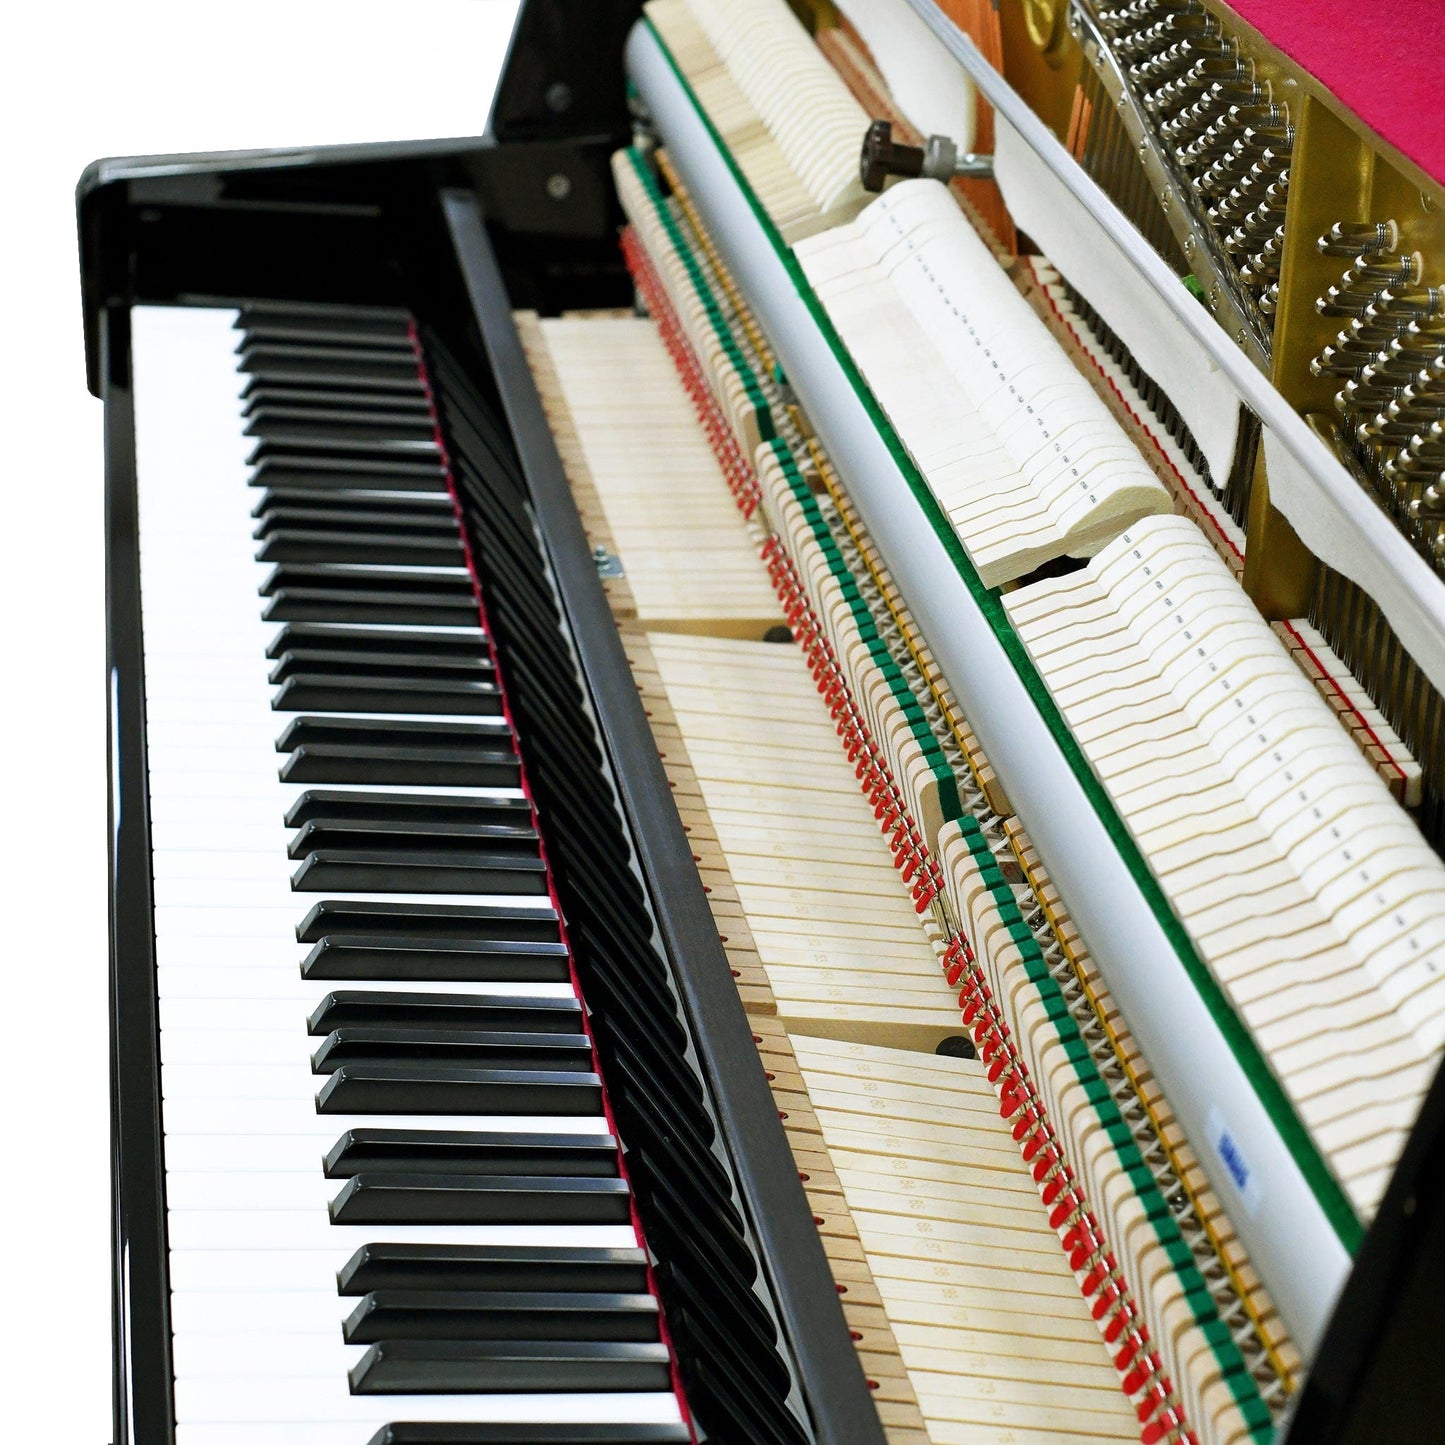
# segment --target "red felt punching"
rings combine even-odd
[[[1440,0],[1392,0],[1388,6],[1351,0],[1227,0],[1231,8],[1275,46],[1319,80],[1372,129],[1438,181],[1445,185],[1445,106],[1441,100],[1441,77],[1445,70],[1445,9]]]

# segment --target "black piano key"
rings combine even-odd
[[[428,461],[440,464],[441,458],[435,442],[391,437],[381,433],[369,440],[360,440],[347,436],[308,433],[304,428],[296,427],[258,438],[246,459],[247,465],[254,468],[263,462],[282,455],[328,456],[360,465],[394,459],[408,461]]]
[[[629,1185],[620,1178],[581,1176],[525,1176],[387,1171],[379,1173],[364,1172],[350,1177],[329,1206],[331,1222],[337,1225],[490,1224],[626,1224],[632,1216]]]
[[[406,455],[435,453],[437,449],[430,420],[414,420],[393,416],[371,418],[361,413],[338,413],[328,417],[318,411],[282,413],[274,408],[256,408],[243,429],[243,434],[256,439],[260,447],[298,445],[312,447],[337,446],[374,448],[385,453],[396,449]]]
[[[444,632],[397,627],[368,628],[339,626],[316,623],[290,623],[280,629],[268,647],[265,656],[276,661],[290,652],[300,655],[313,651],[343,651],[349,654],[403,655],[417,661],[492,666],[486,635],[474,621],[469,626]]]
[[[482,1069],[443,1065],[368,1063],[344,1064],[331,1074],[315,1098],[318,1113],[397,1114],[513,1115],[530,1117],[598,1114],[601,1110],[601,1090],[598,1075],[582,1071]]]
[[[312,1056],[312,1069],[315,1074],[329,1074],[348,1062],[367,1061],[449,1063],[482,1068],[590,1071],[593,1061],[591,1042],[585,1034],[488,1030],[376,1028],[352,1028],[333,1029]]]
[[[349,1374],[351,1390],[357,1394],[461,1394],[667,1391],[671,1389],[670,1356],[661,1343],[607,1342],[538,1342],[532,1343],[428,1341],[388,1341],[373,1344]]]
[[[264,375],[252,373],[242,392],[243,412],[263,403],[286,405],[309,404],[347,408],[363,408],[381,413],[402,412],[412,415],[431,415],[427,395],[419,380],[416,384],[399,383],[394,389],[379,391],[374,388],[356,388],[349,385],[343,373],[331,379],[299,384],[273,381]]]
[[[398,783],[515,788],[520,782],[519,765],[509,725],[503,718],[458,722],[302,715],[290,720],[276,742],[276,751],[292,755],[282,772],[283,780],[298,782]]]
[[[372,433],[394,431],[394,435],[418,435],[435,440],[435,428],[422,388],[399,388],[396,392],[364,400],[366,393],[348,389],[344,373],[339,373],[330,385],[298,386],[272,382],[263,375],[251,374],[262,384],[249,389],[243,401],[242,413],[256,423],[280,422],[322,431],[339,423],[356,429],[356,435],[366,440]],[[259,434],[254,428],[245,434]]]
[[[342,531],[327,529],[277,528],[264,537],[256,555],[258,561],[282,562],[436,566],[456,566],[466,564],[460,537],[423,533],[415,535],[367,530]]]
[[[584,1421],[571,1423],[520,1423],[493,1424],[398,1422],[382,1427],[366,1445],[686,1445],[694,1438],[686,1425],[653,1423],[615,1424]]]
[[[248,485],[279,495],[293,492],[335,489],[433,494],[450,501],[444,472],[439,458],[417,459],[372,459],[364,463],[340,457],[288,455],[277,452],[269,456],[253,469]]]
[[[561,943],[519,942],[474,943],[466,939],[418,939],[399,934],[387,936],[325,935],[314,946],[300,967],[304,978],[321,981],[363,981],[367,980],[473,982],[565,982],[571,978],[567,950]]]
[[[442,1173],[609,1177],[618,1176],[617,1141],[609,1135],[572,1135],[404,1129],[356,1128],[347,1130],[325,1155],[324,1168],[327,1178],[348,1178],[360,1172],[416,1171]],[[554,1286],[528,1285],[498,1288],[550,1288]]]
[[[341,375],[351,387],[377,384],[390,386],[414,384],[419,379],[416,357],[394,347],[351,347],[307,345],[268,340],[242,345],[238,351],[238,370],[247,374],[261,376],[273,383],[299,385],[318,382],[333,383]]]
[[[413,656],[401,651],[358,650],[310,645],[300,645],[279,654],[267,680],[278,685],[294,677],[365,679],[381,687],[389,679],[407,684],[448,682],[493,683],[495,668],[491,661],[474,656]]]
[[[393,495],[377,491],[316,488],[310,490],[294,488],[281,492],[265,491],[250,513],[259,525],[253,535],[260,538],[268,527],[287,525],[337,525],[349,529],[348,524],[364,520],[366,525],[386,525],[398,528],[458,532],[455,508],[448,494],[416,493]]]
[[[257,524],[253,529],[253,539],[259,541],[285,531],[315,532],[340,535],[372,532],[417,538],[429,537],[460,542],[459,528],[448,499],[370,497],[365,493],[317,493],[304,505],[296,498],[267,493],[251,513]]]
[[[342,1296],[358,1296],[380,1288],[400,1289],[645,1292],[648,1287],[647,1255],[639,1248],[612,1249],[565,1246],[522,1246],[370,1243],[357,1250],[337,1274],[338,1290]]]
[[[278,712],[317,711],[433,714],[447,716],[501,716],[504,707],[499,687],[484,677],[477,680],[408,678],[391,676],[317,674],[306,670],[287,678],[273,696],[271,707]]]
[[[254,325],[280,324],[315,325],[319,327],[333,326],[338,328],[374,326],[409,334],[413,315],[404,307],[371,304],[294,300],[247,301],[242,307],[233,329],[246,332]]]
[[[273,594],[263,612],[263,620],[270,622],[299,622],[372,624],[383,623],[418,626],[474,626],[477,618],[476,601],[424,596],[406,592],[391,593],[367,590],[346,591],[333,588],[295,588],[282,589]]]
[[[549,885],[546,867],[539,855],[521,856],[511,850],[411,850],[401,853],[385,849],[316,849],[309,852],[291,877],[291,889],[300,892],[353,892],[466,895],[546,895]]]
[[[404,933],[418,940],[459,938],[479,942],[560,942],[559,923],[555,911],[544,908],[481,903],[463,904],[412,904],[381,901],[327,900],[316,903],[297,927],[297,942],[315,943],[328,934],[368,935]]]
[[[339,1028],[405,1028],[519,1031],[533,1033],[574,1034],[582,1032],[583,1008],[576,998],[418,992],[339,990],[328,992],[308,1018],[308,1033],[313,1037],[323,1037]]]
[[[513,748],[510,725],[504,721],[464,721],[313,717],[300,715],[286,724],[275,745],[277,752],[286,752],[305,744],[313,743],[365,745],[384,741],[399,740],[410,746],[464,748]]]
[[[383,566],[357,566],[334,563],[278,563],[258,589],[261,595],[270,596],[286,590],[333,590],[340,594],[373,591],[380,595],[408,595],[424,600],[467,601],[475,605],[473,583],[463,567],[457,564],[448,570],[415,571]]]
[[[524,796],[498,798],[482,795],[412,794],[383,791],[356,792],[318,789],[305,791],[290,807],[284,819],[288,826],[298,828],[315,821],[333,825],[371,823],[395,827],[427,824],[488,826],[514,833],[534,833],[531,805]]]
[[[419,748],[309,744],[296,748],[280,771],[281,780],[291,783],[344,783],[496,787],[516,787],[521,776],[515,755],[470,748]]]
[[[536,856],[540,839],[528,816],[507,824],[466,819],[430,820],[348,819],[322,815],[307,819],[288,846],[288,856],[296,860],[317,849],[379,849],[400,857],[417,851],[430,852],[455,850],[466,854],[478,850],[513,853],[524,858]]]
[[[364,1296],[343,1323],[343,1337],[347,1344],[368,1344],[386,1340],[501,1340],[534,1341],[577,1340],[654,1341],[659,1337],[658,1304],[651,1294],[381,1290]]]

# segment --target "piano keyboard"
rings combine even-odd
[[[178,1445],[266,1440],[356,1445],[367,1440],[686,1441],[671,1364],[526,795],[507,713],[462,550],[407,323],[395,314],[252,310],[238,339],[234,311],[137,309],[134,314],[137,448],[166,1201]]]
[[[894,185],[852,222],[798,245],[797,259],[861,371],[990,588],[1015,580],[1056,557],[1091,554],[1139,516],[1171,510],[1168,493],[1011,283],[943,185],[919,179]]]
[[[788,7],[770,0],[649,0],[644,13],[673,53],[708,118],[724,140],[770,218],[788,243],[833,225],[856,212],[866,199],[859,177],[858,153],[870,120]]]
[[[1026,586],[1004,598],[1008,613],[1085,753],[1149,860],[1196,945],[1273,1063],[1287,1091],[1362,1213],[1373,1213],[1445,1044],[1445,983],[1438,960],[1445,941],[1442,866],[1192,524],[1179,517],[1138,522],[1079,573]]]

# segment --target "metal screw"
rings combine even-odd
[[[571,107],[573,98],[572,90],[566,83],[558,81],[548,86],[544,96],[544,100],[548,110],[555,114],[565,113]]]
[[[564,174],[559,172],[548,177],[545,186],[547,194],[551,199],[559,202],[565,200],[570,194],[572,187],[570,179]]]

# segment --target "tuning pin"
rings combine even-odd
[[[1415,520],[1433,519],[1445,514],[1445,472],[1437,472],[1425,486],[1420,495],[1408,504],[1406,510],[1408,515]]]
[[[1351,379],[1335,397],[1335,408],[1347,416],[1353,416],[1363,413],[1376,413],[1381,411],[1392,401],[1400,399],[1405,388],[1380,382]]]
[[[1394,251],[1398,244],[1398,228],[1393,219],[1378,223],[1360,222],[1336,222],[1317,242],[1318,251],[1327,255],[1358,257]]]
[[[1362,257],[1353,264],[1339,285],[1331,286],[1325,296],[1316,301],[1316,311],[1325,316],[1361,316],[1367,307],[1386,291],[1412,288],[1418,285],[1422,263],[1420,253],[1414,252],[1385,262],[1370,261]]]

